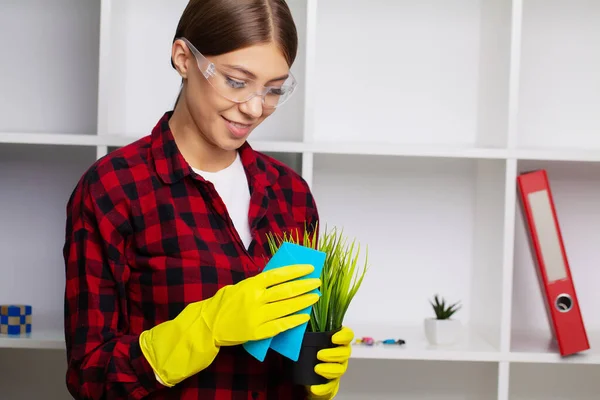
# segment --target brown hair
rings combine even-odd
[[[279,45],[289,66],[293,64],[296,57],[298,42],[297,30],[290,9],[284,0],[190,0],[183,12],[176,30],[174,40],[181,37],[185,37],[202,53],[207,56],[218,55],[253,45],[274,42]]]

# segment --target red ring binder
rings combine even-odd
[[[520,205],[526,228],[530,247],[541,289],[544,295],[546,310],[553,336],[557,342],[561,356],[566,356],[588,350],[590,346],[585,326],[578,301],[574,284],[559,224],[548,177],[546,169],[522,172],[517,178]]]

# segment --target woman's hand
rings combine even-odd
[[[354,338],[354,333],[349,327],[343,327],[340,331],[333,335],[332,342],[338,346],[322,350],[317,354],[317,358],[322,362],[316,365],[315,372],[325,378],[331,381],[327,383],[308,387],[309,395],[309,400],[331,400],[338,394],[341,377],[345,374],[351,354],[351,344]]]
[[[311,265],[291,265],[258,274],[233,285],[224,286],[216,292],[214,296],[198,302],[188,304],[180,314],[172,320],[164,322],[141,333],[139,340],[141,350],[163,385],[170,387],[209,366],[217,355],[221,346],[233,346],[253,340],[259,340],[271,337],[308,321],[309,314],[297,314],[297,312],[311,306],[319,299],[319,295],[311,292],[320,286],[320,278],[298,279],[311,273],[315,268]]]

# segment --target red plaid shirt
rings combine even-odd
[[[298,229],[301,234],[305,225],[314,226],[318,219],[317,209],[307,183],[287,166],[254,150],[246,143],[240,149],[241,159],[249,178],[251,197],[249,216],[253,239],[248,251],[243,245],[213,185],[194,173],[179,152],[168,125],[170,111],[158,123],[151,134],[100,159],[83,175],[68,202],[64,254],[66,270],[65,311],[65,330],[68,358],[67,387],[76,399],[240,399],[306,399],[306,389],[291,384],[278,354],[271,351],[264,362],[257,361],[240,346],[222,348],[214,362],[205,370],[171,388],[161,387],[140,349],[137,336],[143,331],[177,316],[187,304],[209,298],[224,285],[234,284],[261,271],[270,256],[265,235],[270,231],[280,232]]]

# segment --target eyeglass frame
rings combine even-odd
[[[180,40],[184,42],[196,59],[197,65],[200,71],[207,81],[213,88],[217,94],[231,102],[238,104],[242,104],[251,100],[257,96],[261,97],[262,106],[267,108],[274,109],[279,107],[287,102],[291,98],[294,93],[298,83],[295,77],[290,71],[286,80],[291,79],[292,84],[286,86],[290,92],[287,98],[281,103],[279,103],[275,106],[270,106],[265,104],[265,96],[268,94],[269,90],[276,89],[280,90],[282,87],[272,86],[263,86],[261,90],[252,92],[249,98],[245,100],[234,100],[224,95],[211,83],[209,78],[215,76],[217,71],[227,78],[229,75],[224,73],[215,63],[211,61],[205,56],[185,37],[179,37],[174,40]],[[206,64],[206,68],[201,67],[201,62]],[[255,79],[247,79],[247,81],[255,82]]]

